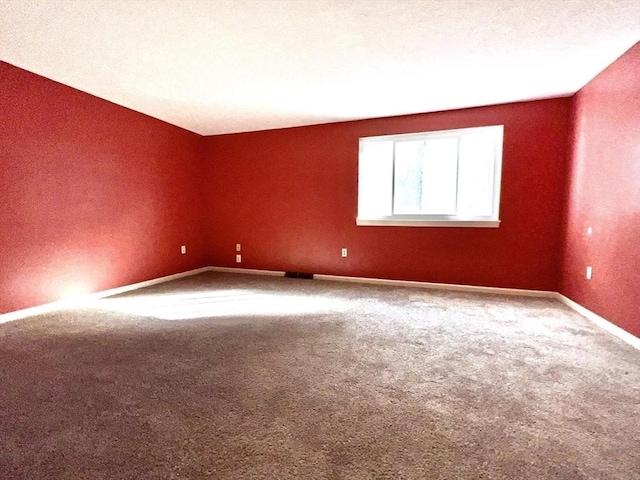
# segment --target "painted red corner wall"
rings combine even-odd
[[[571,99],[563,98],[426,114],[209,137],[205,137],[207,218],[205,222],[208,263],[212,265],[423,281],[557,291],[558,281]],[[501,226],[497,228],[356,227],[358,137],[490,125],[505,125],[501,203]],[[235,263],[235,243],[242,243],[242,265]],[[348,247],[348,258],[340,258],[341,247]]]
[[[0,314],[56,300],[68,292],[98,291],[203,266],[204,259],[200,231],[201,210],[200,171],[202,137],[7,64],[0,62]],[[188,244],[188,255],[180,255],[181,244]]]
[[[640,43],[638,43],[576,94],[574,98],[573,122],[574,126],[568,184],[567,217],[560,293],[633,334],[640,337]],[[588,281],[585,274],[587,265],[593,266],[593,279]],[[587,235],[587,227],[593,227],[592,236]]]

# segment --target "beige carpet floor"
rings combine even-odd
[[[553,300],[232,274],[206,273],[65,310],[0,325],[0,479],[17,479],[626,479],[640,479],[640,353]]]

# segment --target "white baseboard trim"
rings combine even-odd
[[[215,266],[211,267],[207,267],[208,271],[222,272],[227,273],[252,274],[256,275],[279,276],[284,276],[286,272],[282,271],[265,270],[255,269],[250,269],[230,267],[218,267]]]
[[[170,275],[111,289],[79,296],[71,299],[62,300],[20,310],[3,314],[0,314],[0,324],[9,322],[28,317],[52,312],[62,309],[80,305],[89,301],[119,294],[138,289],[194,275],[212,270],[210,267],[205,267],[188,271]]]
[[[399,286],[432,289],[436,289],[472,293],[483,293],[556,299],[605,330],[635,348],[640,350],[640,339],[632,334],[619,327],[558,292],[534,290],[439,283],[361,277],[315,274],[313,279],[332,281]],[[68,300],[62,300],[3,314],[0,314],[0,324],[9,322],[31,316],[43,314],[70,307],[79,305],[88,301],[115,295],[158,284],[210,271],[216,272],[246,274],[276,276],[284,276],[285,272],[281,271],[210,266],[192,270],[85,295]]]
[[[555,297],[561,302],[581,315],[600,327],[636,349],[640,350],[640,338],[637,337],[591,311],[567,297],[557,292],[556,291]]]
[[[491,287],[425,282],[387,279],[364,277],[343,276],[323,274],[314,274],[314,279],[321,280],[373,284],[389,285],[433,289],[439,289],[475,293],[486,293],[535,297],[551,298],[555,298],[555,292],[536,290],[531,290],[497,287]],[[209,267],[210,271],[233,273],[239,273],[260,275],[281,276],[285,275],[285,271],[278,271],[254,269],[248,269],[229,267]]]
[[[471,293],[478,293],[547,298],[558,300],[593,322],[608,332],[634,347],[640,350],[640,339],[561,294],[557,292],[550,291],[517,289],[513,288],[493,287],[413,281],[360,277],[319,274],[314,274],[314,279],[320,280],[346,282],[410,287],[430,289],[435,289]],[[216,271],[234,273],[247,273],[261,275],[272,275],[283,276],[285,272],[254,269],[248,269],[221,267],[210,267],[210,271]]]
[[[385,279],[362,277],[357,277],[317,274],[314,279],[333,281],[386,285],[412,287],[430,289],[436,289],[463,292],[472,293],[482,293],[549,298],[555,298],[555,292],[548,291],[517,289],[513,288],[493,287],[453,284],[412,281]]]

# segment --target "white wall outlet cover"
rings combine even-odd
[[[239,252],[241,251],[241,245],[242,244],[238,243],[236,245],[236,251]]]
[[[346,248],[342,248],[342,249],[341,253],[342,257],[347,257],[347,250]]]
[[[592,235],[593,231],[592,227],[588,226],[590,227],[587,227],[587,231],[586,232],[588,236]]]
[[[181,247],[181,252],[182,254],[186,254],[186,246],[184,245],[182,246]]]
[[[586,269],[586,278],[590,280],[591,278],[592,280],[592,275],[593,271],[592,270],[592,266],[587,266]]]
[[[241,255],[236,255],[236,263],[241,263]]]

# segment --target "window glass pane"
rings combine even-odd
[[[421,209],[423,214],[452,215],[456,214],[456,201],[458,146],[458,137],[445,138],[426,140],[425,145],[425,153],[423,161],[423,187]]]
[[[424,154],[424,141],[408,141],[396,142],[395,147],[394,195],[393,204],[393,214],[417,214],[421,213],[422,191],[422,161]]]
[[[358,216],[362,218],[368,218],[391,215],[392,180],[393,172],[393,141],[360,142],[358,193]]]
[[[493,212],[493,195],[495,148],[495,140],[493,135],[481,134],[464,134],[460,140],[458,187],[458,215],[465,216],[491,216]]]

